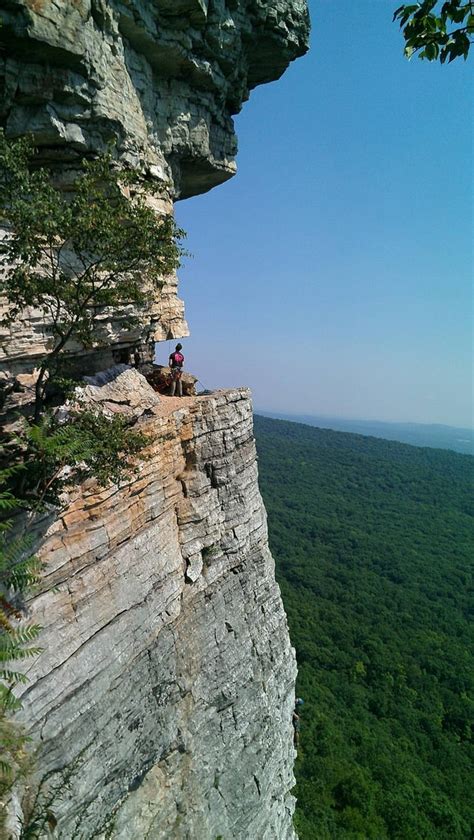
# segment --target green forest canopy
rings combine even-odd
[[[255,421],[261,488],[268,514],[270,539],[299,666],[298,693],[304,698],[301,745],[296,767],[298,803],[296,821],[300,840],[361,838],[412,840],[469,840],[474,836],[473,735],[474,650],[472,561],[474,556],[472,486],[474,460],[469,456],[258,417]]]

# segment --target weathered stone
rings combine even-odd
[[[83,488],[73,488],[59,528],[52,526],[40,552],[46,566],[40,589],[29,601],[30,619],[42,625],[40,641],[44,652],[28,666],[29,683],[22,687],[23,710],[20,715],[38,749],[33,786],[49,775],[50,787],[70,772],[69,785],[51,805],[63,840],[107,836],[120,840],[151,837],[157,840],[214,840],[218,835],[230,840],[289,840],[295,836],[292,826],[293,749],[291,716],[294,700],[295,662],[268,546],[265,514],[258,489],[251,405],[247,390],[237,390],[183,400],[179,410],[170,410],[171,400],[163,400],[156,415],[142,425],[150,438],[149,457],[127,487],[98,490],[90,480]],[[224,448],[221,435],[228,432]]]
[[[254,86],[279,78],[291,60],[306,52],[308,39],[308,14],[305,0],[216,0],[211,4],[206,0],[84,0],[57,3],[50,0],[9,0],[0,11],[0,123],[10,138],[30,134],[39,148],[39,160],[53,170],[57,183],[69,190],[83,156],[104,152],[113,140],[115,153],[122,164],[142,167],[162,188],[162,198],[156,202],[157,213],[172,211],[172,202],[210,189],[235,174],[236,141],[232,115],[238,112]],[[103,312],[96,322],[102,346],[92,355],[70,344],[67,352],[83,355],[83,370],[103,368],[123,359],[116,355],[135,345],[188,335],[182,304],[177,298],[177,277],[167,277],[153,304],[134,310],[138,325],[132,330],[124,325],[128,309]],[[47,313],[28,309],[16,322],[13,330],[4,329],[0,336],[0,357],[13,373],[21,372],[46,354],[49,340]]]
[[[42,781],[62,791],[51,803],[61,840],[216,840],[293,840],[292,715],[296,666],[267,542],[266,519],[259,493],[249,394],[244,389],[162,401],[127,363],[153,359],[153,342],[189,334],[175,276],[169,276],[154,301],[141,308],[125,306],[96,314],[96,347],[91,353],[72,341],[64,354],[75,375],[125,363],[113,381],[87,383],[83,391],[107,413],[152,414],[139,422],[150,438],[148,458],[126,486],[98,488],[92,479],[62,495],[62,513],[34,523],[33,537],[48,530],[40,552],[46,566],[40,588],[29,601],[30,619],[42,624],[42,656],[26,661],[30,683],[19,687],[24,705],[19,717],[28,729],[37,752],[28,798],[25,790],[15,790],[10,805],[12,839],[19,835],[17,816],[28,815],[27,800]],[[10,138],[32,133],[42,162],[63,190],[70,190],[84,155],[93,156],[110,147],[122,165],[138,166],[161,187],[153,207],[158,214],[172,212],[173,201],[208,190],[235,174],[236,139],[232,119],[254,86],[278,78],[291,60],[307,49],[308,18],[305,0],[7,0],[0,11],[0,123]],[[6,369],[0,381],[1,399],[23,401],[35,379],[26,379],[52,346],[46,313],[29,308],[8,328],[0,326],[0,359]]]
[[[105,414],[119,412],[130,414],[137,417],[159,405],[160,398],[143,375],[133,368],[123,364],[112,367],[93,376],[85,376],[83,380],[87,383],[85,387],[76,389],[76,394],[80,401],[86,405],[90,404],[96,407],[101,407]]]
[[[213,2],[209,8],[207,0],[131,0],[125,4],[117,0],[85,0],[58,4],[42,0],[11,0],[2,12],[4,49],[2,57],[4,96],[0,115],[10,136],[32,132],[47,162],[62,165],[68,160],[75,164],[80,153],[103,150],[114,137],[118,154],[123,160],[146,165],[160,181],[173,181],[175,193],[185,197],[207,190],[230,177],[235,170],[236,143],[231,115],[238,112],[253,86],[279,78],[290,61],[307,50],[308,20],[305,0],[242,0]]]
[[[154,389],[160,393],[164,394],[169,392],[171,383],[171,367],[154,364],[148,364],[141,367],[141,371]],[[196,389],[197,377],[186,371],[182,371],[181,379],[183,394],[187,396],[192,396],[196,395]]]

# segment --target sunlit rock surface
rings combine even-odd
[[[147,408],[138,425],[150,434],[150,453],[129,486],[99,491],[92,482],[74,490],[59,518],[43,522],[45,572],[41,587],[30,603],[31,617],[42,625],[43,654],[31,663],[21,716],[38,751],[29,793],[18,789],[10,806],[11,826],[22,807],[27,820],[35,786],[61,791],[51,802],[61,840],[293,840],[293,744],[291,719],[296,668],[267,541],[265,514],[259,492],[249,393],[243,390],[179,399],[152,396],[141,382],[138,397],[127,373],[106,401],[108,410]],[[305,0],[5,0],[0,7],[0,124],[10,138],[32,134],[42,164],[50,168],[58,185],[68,190],[84,158],[111,149],[121,164],[138,166],[160,186],[156,212],[171,212],[175,200],[207,191],[235,174],[236,139],[232,119],[256,85],[278,79],[291,61],[307,50],[308,18]],[[80,375],[129,362],[137,349],[140,362],[153,360],[153,342],[189,334],[175,276],[164,278],[160,294],[145,310],[105,310],[97,314],[98,344],[92,355],[76,344],[66,348]],[[4,393],[23,396],[35,381],[31,371],[47,351],[51,338],[46,313],[27,309],[11,329],[0,327],[1,386]],[[130,314],[137,317],[137,327],[125,326]]]
[[[308,43],[308,14],[305,0],[116,0],[7,0],[0,9],[0,123],[10,138],[31,134],[40,151],[39,160],[54,171],[56,180],[68,189],[84,155],[98,154],[112,148],[120,162],[141,167],[162,187],[163,211],[172,210],[172,201],[204,192],[234,175],[237,145],[232,116],[238,112],[254,86],[277,79],[293,59],[305,53]],[[188,335],[182,302],[177,297],[177,278],[169,276],[151,308],[135,312],[139,322],[133,331],[123,325],[129,310],[102,313],[97,321],[103,347],[85,362],[96,370],[127,359],[122,356],[125,348]],[[30,310],[12,329],[0,331],[0,361],[14,373],[28,371],[44,353],[49,337],[46,313]],[[69,347],[76,354],[81,348]]]
[[[40,641],[45,651],[31,665],[22,716],[38,748],[36,782],[55,770],[48,783],[51,787],[65,774],[72,773],[68,788],[51,806],[62,838],[97,837],[111,827],[113,839],[193,840],[288,840],[295,837],[292,826],[293,747],[291,718],[294,699],[295,662],[267,540],[266,517],[259,492],[249,393],[244,389],[195,398],[162,398],[142,427],[150,436],[149,456],[129,487],[100,491],[91,483],[73,492],[63,514],[51,527],[41,552],[46,565],[40,592],[30,602],[31,618],[43,626]]]
[[[31,132],[43,150],[43,158],[56,168],[89,152],[103,151],[112,140],[116,142],[118,155],[135,163],[144,162],[155,178],[172,181],[175,196],[186,197],[206,190],[234,175],[236,146],[232,115],[238,112],[253,86],[279,78],[290,61],[307,50],[308,22],[306,3],[301,0],[211,0],[73,0],[57,3],[47,0],[9,0],[2,9],[4,50],[2,56],[4,86],[1,118],[9,135],[16,136]]]

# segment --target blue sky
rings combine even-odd
[[[236,120],[239,147],[237,176],[223,186],[177,205],[177,220],[188,232],[187,246],[194,256],[180,270],[180,288],[192,334],[184,343],[187,365],[208,388],[250,385],[256,408],[286,412],[471,426],[472,422],[472,234],[471,63],[457,62],[445,67],[402,57],[402,38],[391,17],[398,0],[322,0],[310,3],[313,30],[310,54],[291,65],[280,81],[256,89]]]

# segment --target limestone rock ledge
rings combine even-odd
[[[293,772],[292,715],[296,666],[267,540],[266,518],[258,487],[250,394],[245,388],[196,398],[163,399],[143,426],[150,436],[150,456],[128,487],[98,491],[92,482],[74,490],[66,510],[49,528],[41,553],[46,564],[41,589],[30,601],[31,617],[43,626],[41,641],[44,651],[31,667],[21,714],[38,749],[36,782],[48,776],[50,787],[71,771],[69,786],[52,806],[62,840],[112,837],[121,840],[293,840]]]

